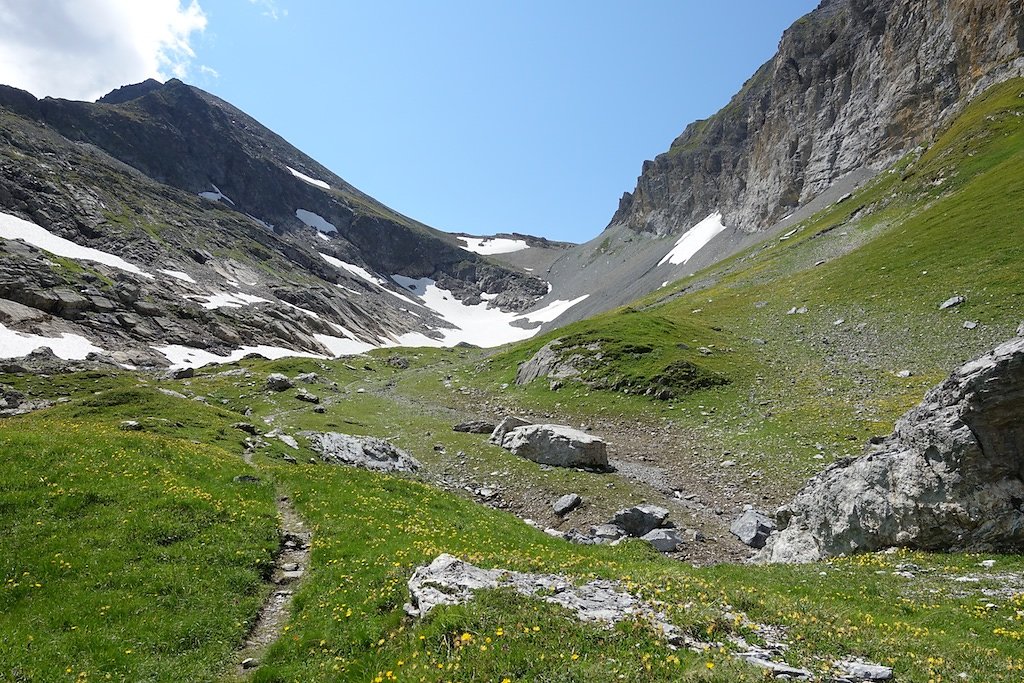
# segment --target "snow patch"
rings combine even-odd
[[[86,358],[89,353],[106,353],[103,349],[93,344],[87,339],[77,334],[65,333],[58,337],[49,337],[19,332],[0,324],[0,358],[12,358],[25,356],[42,347],[48,347],[57,356],[65,360],[81,360]]]
[[[33,246],[58,256],[81,260],[93,261],[148,278],[155,277],[137,266],[109,253],[81,245],[53,234],[34,223],[0,211],[0,237],[9,240],[21,240]]]
[[[195,298],[207,300],[201,305],[206,309],[211,310],[221,308],[239,308],[251,304],[263,302],[270,303],[270,300],[260,297],[240,292],[229,293],[225,292],[216,292],[210,295],[202,295]]]
[[[200,192],[198,196],[213,201],[223,200],[234,206],[235,203],[228,197],[222,193],[216,185],[212,185],[213,191]]]
[[[330,239],[325,233],[318,231],[317,236],[321,239],[326,242],[330,242]]]
[[[323,334],[314,334],[314,338],[316,339],[335,356],[350,355],[357,355],[365,353],[378,347],[371,344],[354,339],[348,338],[344,338]]]
[[[295,213],[296,217],[306,225],[319,231],[327,233],[337,232],[337,228],[332,224],[322,217],[315,213],[304,209],[297,209]]]
[[[417,332],[407,333],[396,338],[400,346],[451,346],[464,342],[483,347],[491,347],[529,338],[537,334],[540,323],[550,322],[589,296],[585,295],[570,301],[555,300],[540,310],[522,314],[505,312],[496,307],[488,309],[487,300],[470,306],[457,299],[452,292],[437,287],[435,281],[428,278],[415,279],[400,275],[392,275],[394,281],[420,298],[424,306],[432,310],[452,327],[436,330],[441,336],[438,340]],[[512,323],[533,323],[534,327],[519,327]]]
[[[491,237],[477,238],[479,237],[459,237],[458,239],[467,245],[463,248],[468,251],[483,255],[490,255],[520,251],[529,247],[526,241],[522,240],[505,238]]]
[[[722,222],[722,214],[716,211],[687,231],[676,243],[672,250],[659,261],[659,266],[667,262],[674,265],[685,264],[717,235],[727,228]]]
[[[171,368],[192,367],[197,368],[212,364],[229,363],[238,361],[250,354],[256,354],[272,360],[288,357],[323,359],[322,355],[265,345],[249,346],[244,346],[237,349],[225,356],[218,355],[201,349],[197,349],[180,345],[168,345],[164,346],[152,346],[153,349],[163,354],[171,364]]]
[[[363,268],[356,265],[347,263],[324,253],[318,252],[322,258],[330,264],[338,268],[343,269],[352,274],[378,287],[387,293],[399,299],[409,303],[415,306],[420,304],[399,293],[393,291],[386,286],[386,281]],[[358,294],[359,293],[339,285],[343,289]]]
[[[330,190],[331,188],[329,184],[323,181],[308,176],[289,166],[286,166],[289,172],[294,176],[307,183],[325,190]]]
[[[176,279],[195,284],[196,282],[191,276],[184,272],[180,271],[170,270],[164,269],[160,269],[157,271],[164,274]]]

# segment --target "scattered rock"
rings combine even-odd
[[[751,508],[747,508],[731,525],[729,530],[745,544],[754,548],[763,548],[769,535],[775,528],[775,522],[768,516]]]
[[[972,330],[978,328],[979,322],[967,320],[969,321],[964,321],[963,326],[964,329]]]
[[[314,372],[300,374],[295,377],[295,381],[298,382],[310,384],[315,384],[319,382],[319,375]]]
[[[377,471],[414,471],[420,468],[420,463],[409,454],[385,440],[374,437],[355,436],[334,432],[319,433],[315,432],[302,432],[309,440],[311,448],[319,453],[325,462],[344,464]]]
[[[531,424],[530,422],[514,416],[507,416],[495,427],[489,439],[490,442],[496,445],[501,445],[506,434],[513,429]]]
[[[579,467],[601,469],[608,469],[607,447],[603,440],[590,434],[563,425],[542,424],[520,426],[504,435],[501,446],[517,455],[538,463],[561,467]]]
[[[641,537],[653,530],[664,525],[669,514],[668,510],[658,506],[645,504],[617,511],[609,523],[621,528],[628,536]]]
[[[494,423],[482,420],[470,420],[454,425],[452,429],[456,432],[478,434],[490,434],[494,432],[496,426]]]
[[[624,529],[614,524],[602,524],[593,528],[593,535],[598,539],[602,541],[613,541],[624,537],[627,535]]]
[[[237,422],[230,425],[235,429],[242,431],[251,435],[255,436],[259,435],[259,431],[257,427],[251,423],[243,422]]]
[[[141,424],[135,420],[124,420],[120,422],[119,428],[123,431],[140,431],[142,428]]]
[[[893,670],[889,667],[853,660],[844,660],[833,663],[835,667],[846,676],[861,681],[890,681],[893,677]]]
[[[896,373],[896,376],[900,378],[908,378],[912,376],[913,372],[909,370],[901,370]]]
[[[300,388],[295,396],[296,399],[313,404],[319,404],[320,400],[319,396],[311,393],[304,388]]]
[[[704,542],[706,538],[703,532],[697,529],[688,529],[684,531],[683,538],[684,542],[694,544],[692,543]]]
[[[245,658],[241,663],[241,667],[246,670],[255,668],[259,666],[258,660],[254,658]]]
[[[582,504],[582,498],[577,494],[573,493],[571,494],[566,494],[553,503],[553,511],[560,516],[565,515],[574,510]]]
[[[165,374],[165,378],[173,380],[180,380],[194,377],[195,371],[193,367],[185,367],[169,369]]]
[[[654,529],[639,538],[651,544],[654,548],[660,552],[673,552],[679,548],[683,543],[682,539],[678,536],[674,530],[668,529]]]
[[[287,462],[291,464],[297,464],[297,460],[294,456],[288,455],[284,455],[282,459],[286,462]]]
[[[258,477],[254,475],[245,474],[247,475],[239,475],[234,477],[232,482],[239,483],[258,483],[262,480]]]
[[[939,305],[939,310],[943,310],[958,306],[965,302],[965,298],[962,296],[953,296],[945,301]]]
[[[900,418],[892,435],[857,459],[843,459],[812,479],[779,514],[780,531],[773,535],[759,559],[774,562],[808,562],[835,555],[898,546],[934,551],[1019,552],[1024,546],[1024,515],[1019,504],[1024,498],[1024,482],[1020,477],[1020,464],[1024,458],[1024,338],[1018,336],[989,353],[960,367],[945,381],[928,392],[923,402]]]
[[[272,391],[279,392],[287,390],[294,386],[292,380],[283,374],[279,373],[271,373],[266,380],[266,389]]]
[[[391,367],[398,369],[408,369],[409,363],[407,359],[401,356],[397,355],[392,355],[386,360],[386,364]]]

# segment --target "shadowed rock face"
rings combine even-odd
[[[725,108],[707,120],[694,122],[673,142],[669,151],[645,163],[634,193],[625,193],[611,222],[641,232],[667,234],[683,232],[716,210],[723,214],[725,225],[749,232],[767,227],[848,173],[865,166],[878,168],[919,144],[925,144],[962,100],[997,80],[1017,74],[1021,68],[1023,7],[1020,2],[988,2],[980,0],[827,0],[784,32],[776,56],[760,68]]]
[[[842,554],[900,546],[929,550],[982,551],[1021,551],[1024,543],[1024,337],[1017,337],[982,357],[965,364],[927,394],[923,402],[900,418],[892,435],[857,460],[836,463],[810,481],[789,506],[779,509],[780,531],[771,536],[759,559],[771,562],[805,562]]]

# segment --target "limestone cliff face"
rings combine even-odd
[[[709,119],[692,123],[673,143],[669,151],[645,163],[634,192],[625,194],[610,224],[662,235],[683,232],[717,209],[728,226],[751,232],[766,228],[846,174],[865,166],[879,168],[919,144],[925,144],[959,105],[988,85],[1024,70],[1024,0],[827,0],[784,33],[776,56],[760,68],[726,107]]]

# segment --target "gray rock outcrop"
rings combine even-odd
[[[609,523],[621,529],[628,535],[639,538],[665,524],[670,511],[665,508],[648,504],[643,504],[634,507],[618,510]]]
[[[580,372],[573,363],[574,357],[564,358],[554,348],[561,343],[561,339],[555,339],[541,347],[530,360],[520,364],[517,370],[516,385],[525,385],[541,377],[549,377],[557,380],[570,378],[579,376]]]
[[[775,528],[775,522],[768,516],[756,510],[749,508],[733,521],[729,529],[740,541],[749,546],[758,549],[763,548],[769,535]]]
[[[508,432],[502,439],[502,447],[519,456],[541,464],[563,467],[575,467],[599,469],[608,469],[607,447],[602,439],[567,426],[550,424],[520,426]]]
[[[963,101],[987,86],[1018,74],[1024,44],[1018,37],[1024,9],[1019,2],[969,3],[938,0],[829,0],[785,30],[776,55],[756,72],[726,107],[710,118],[691,124],[672,144],[669,151],[644,164],[634,192],[625,194],[611,223],[654,234],[680,234],[716,210],[723,214],[725,225],[745,231],[761,230],[816,196],[849,173],[865,167],[880,168],[917,145],[928,141]]]
[[[309,439],[310,447],[319,453],[325,462],[349,465],[382,472],[399,471],[414,471],[420,468],[420,463],[409,454],[384,439],[364,436],[355,436],[334,432],[319,433],[315,432],[304,432],[303,435]]]
[[[771,562],[808,562],[831,556],[895,546],[938,551],[981,551],[1020,552],[1024,547],[1024,480],[1024,338],[1016,337],[984,356],[964,364],[897,422],[894,432],[858,459],[839,461],[815,477],[777,515],[780,529],[770,537],[759,559]]]
[[[513,416],[507,416],[495,427],[489,439],[490,443],[501,446],[505,435],[513,429],[531,424],[529,421]]]

